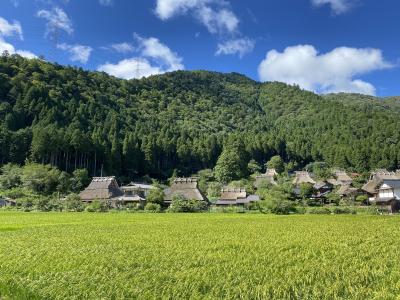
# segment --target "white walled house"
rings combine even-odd
[[[373,201],[375,203],[378,205],[385,206],[392,212],[397,211],[400,209],[400,179],[386,179],[388,180],[383,180],[381,184],[378,186],[378,191],[377,195]]]

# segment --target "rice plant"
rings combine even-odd
[[[133,214],[119,213],[97,214],[0,212],[0,298],[21,299],[141,299],[157,298],[180,299],[396,299],[400,293],[400,241],[398,237],[400,218],[390,216],[329,216],[309,215],[287,216],[223,214]]]

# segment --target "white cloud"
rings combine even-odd
[[[138,42],[138,49],[140,50],[141,56],[150,58],[157,61],[157,63],[164,66],[167,70],[171,71],[181,69],[185,68],[182,63],[182,58],[178,56],[178,54],[172,51],[169,47],[162,43],[156,38],[152,37],[148,38],[143,38],[136,34],[133,35]]]
[[[61,30],[64,31],[69,34],[72,34],[74,30],[73,29],[72,21],[69,18],[65,11],[58,7],[56,7],[51,10],[41,10],[37,12],[37,17],[43,18],[43,19],[47,20],[46,31],[46,35],[51,34],[57,32],[57,30]]]
[[[197,19],[207,28],[210,33],[215,34],[222,34],[226,32],[232,33],[236,31],[240,20],[237,17],[228,7],[228,2],[221,0],[157,0],[155,12],[158,17],[163,20],[167,20],[178,15],[183,15],[190,12]]]
[[[217,50],[215,54],[218,55],[238,54],[240,56],[238,57],[242,57],[246,54],[249,53],[253,50],[255,45],[255,41],[247,38],[238,38],[240,39],[235,39],[226,41],[217,45]]]
[[[89,60],[91,53],[93,49],[90,47],[77,44],[73,45],[69,45],[65,43],[57,44],[57,48],[66,51],[70,54],[70,57],[71,61],[76,61],[80,62],[84,64]]]
[[[0,53],[1,55],[4,51],[8,51],[10,55],[11,54],[18,54],[26,58],[36,58],[37,56],[31,52],[26,50],[17,50],[12,44],[8,43],[0,36]]]
[[[355,48],[341,47],[324,54],[319,54],[317,50],[311,45],[300,45],[287,48],[281,53],[273,49],[267,53],[266,58],[259,64],[258,71],[260,80],[265,81],[278,81],[285,82],[289,84],[296,84],[305,89],[321,93],[338,92],[352,92],[375,95],[375,88],[372,84],[353,77],[364,74],[372,71],[384,69],[392,67],[390,63],[386,62],[382,55],[381,50],[377,49],[365,48],[359,49]]]
[[[350,9],[352,4],[352,0],[311,0],[312,4],[315,6],[322,6],[327,4],[330,5],[332,10],[334,14],[342,14],[346,12]]]
[[[9,36],[13,36],[14,34],[18,35],[21,40],[23,39],[23,35],[21,26],[19,22],[18,21],[14,21],[13,24],[9,22],[5,19],[1,17],[0,18],[0,35],[5,36],[3,37]]]
[[[111,75],[122,78],[127,79],[147,77],[151,75],[159,74],[163,72],[159,67],[151,65],[151,63],[147,59],[136,57],[138,58],[133,58],[121,60],[116,64],[107,63],[99,66],[97,71],[103,71]]]
[[[34,58],[37,56],[36,55],[29,51],[25,50],[20,50],[16,49],[13,45],[9,43],[4,40],[4,37],[8,37],[16,35],[18,35],[21,40],[23,39],[22,27],[18,21],[14,21],[13,24],[9,23],[8,21],[1,17],[0,18],[0,55],[5,51],[6,51],[10,54],[18,54],[24,57],[29,58]]]
[[[112,6],[113,4],[113,0],[99,0],[100,5],[105,6]]]
[[[119,43],[111,45],[111,48],[120,53],[125,53],[134,52],[135,50],[135,49],[130,43],[124,42],[123,43]]]
[[[148,76],[183,69],[182,58],[180,57],[167,46],[154,37],[144,38],[136,34],[134,36],[138,44],[135,50],[138,52],[138,56],[122,60],[116,64],[108,63],[99,66],[97,70],[103,71],[117,77],[126,79],[147,77]]]

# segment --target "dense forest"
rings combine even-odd
[[[201,169],[214,167],[223,150],[239,150],[246,165],[252,158],[261,165],[275,155],[280,155],[289,166],[300,168],[313,161],[323,161],[332,166],[358,171],[380,168],[397,169],[400,161],[400,98],[381,99],[367,96],[348,94],[336,94],[321,96],[281,83],[259,83],[237,73],[225,74],[203,71],[179,71],[137,80],[124,80],[115,78],[104,73],[86,71],[81,69],[52,64],[39,59],[25,59],[17,55],[1,55],[0,60],[0,164],[34,162],[50,164],[70,173],[77,169],[87,168],[90,175],[114,175],[134,177],[148,175],[159,178],[168,178],[174,171],[180,175],[189,175]]]

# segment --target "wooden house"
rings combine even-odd
[[[400,171],[392,172],[386,171],[388,170],[380,169],[382,170],[377,170],[371,173],[370,179],[369,180],[362,188],[362,190],[366,192],[368,194],[370,202],[374,202],[377,197],[378,197],[379,189],[380,185],[386,180],[399,180],[400,178]]]
[[[215,204],[217,206],[243,206],[248,205],[252,203],[260,201],[260,199],[258,195],[248,195],[245,189],[239,188],[225,188],[221,190],[221,195],[220,197]]]
[[[370,202],[385,208],[388,211],[392,213],[399,211],[400,207],[400,179],[385,179],[377,186],[377,193],[374,199],[370,201]]]
[[[122,196],[118,198],[119,204],[125,205],[128,204],[138,204],[142,206],[144,206],[146,201],[146,198],[150,190],[154,189],[155,187],[151,185],[140,183],[136,183],[132,182],[125,186],[122,186],[121,189],[123,191],[123,195]]]
[[[318,199],[323,199],[332,191],[333,187],[329,182],[325,181],[317,181],[313,186],[314,192],[311,198]]]
[[[256,177],[254,185],[257,189],[258,188],[262,185],[266,184],[277,185],[277,183],[275,180],[275,179],[278,174],[275,169],[267,169],[265,173],[257,176]]]
[[[308,183],[314,185],[316,184],[316,181],[313,179],[308,171],[296,171],[295,173],[295,177],[293,181],[293,185],[297,187],[298,186],[303,183]]]
[[[175,196],[181,196],[185,199],[190,200],[209,201],[207,199],[198,188],[198,178],[176,178],[173,182],[170,188],[164,190],[165,197],[164,198],[166,204],[170,204]]]
[[[363,193],[363,191],[357,188],[352,187],[349,185],[341,185],[339,189],[335,193],[342,197],[340,198],[349,198],[355,200],[355,198]]]
[[[86,203],[90,203],[94,201],[106,201],[110,203],[110,204],[114,206],[119,197],[123,196],[123,191],[120,189],[115,177],[94,177],[88,187],[83,191],[79,195],[82,201]]]
[[[345,171],[335,170],[334,173],[334,177],[327,180],[329,183],[335,186],[351,185],[353,181],[353,180]]]

